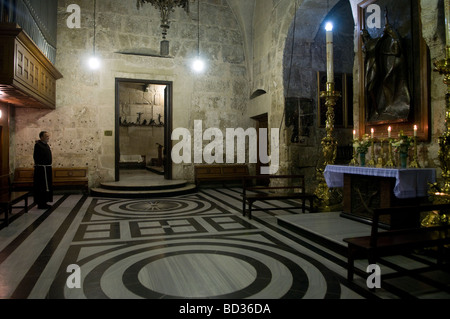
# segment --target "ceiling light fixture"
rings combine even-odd
[[[169,55],[169,43],[166,39],[167,32],[170,27],[170,20],[169,22],[170,13],[175,11],[175,7],[180,7],[184,8],[187,13],[189,13],[189,0],[137,0],[137,8],[140,9],[145,3],[149,3],[155,7],[160,10],[161,18],[161,28],[163,29],[162,34],[163,39],[160,44],[160,52],[161,56],[165,56]]]
[[[101,65],[101,61],[100,60],[96,55],[96,0],[94,0],[94,27],[93,46],[93,55],[89,58],[88,63],[89,67],[93,70],[97,70],[99,69]]]
[[[201,59],[200,54],[200,0],[198,2],[198,15],[197,34],[197,56],[195,60],[193,61],[192,68],[195,72],[200,73],[204,71],[205,67],[205,62]]]

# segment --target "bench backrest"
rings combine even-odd
[[[378,208],[373,210],[373,218],[372,222],[370,244],[373,248],[377,246],[377,241],[380,235],[379,228],[379,224],[380,216],[385,215],[389,215],[391,216],[407,212],[412,214],[424,212],[430,212],[434,211],[441,215],[450,213],[450,204],[429,204],[425,205],[407,206],[403,206],[384,208]],[[450,224],[444,226],[436,226],[436,229],[441,228],[449,228]],[[386,231],[385,234],[389,233],[389,231]],[[412,229],[420,229],[419,227]]]
[[[58,167],[52,169],[53,179],[54,181],[63,180],[87,180],[88,168],[86,167],[74,167],[68,168]]]
[[[33,182],[34,170],[34,168],[16,168],[15,170],[14,177],[14,181],[27,182]]]
[[[52,168],[52,175],[54,179],[87,179],[88,167],[72,167],[68,168],[60,167]],[[15,168],[14,181],[16,182],[33,182],[34,168]]]
[[[194,177],[196,182],[200,181],[215,180],[220,180],[218,181],[227,180],[240,180],[241,176],[249,174],[248,166],[245,164],[203,164],[199,165],[194,165]]]
[[[242,177],[243,184],[243,188],[244,192],[247,190],[259,190],[263,189],[268,190],[297,190],[301,193],[305,193],[305,179],[304,175],[246,175]],[[276,180],[286,180],[290,184],[285,184],[277,186],[272,184],[274,183],[269,183],[270,186],[265,186],[263,187],[259,186],[255,186],[250,182],[259,180],[267,180],[271,181]]]

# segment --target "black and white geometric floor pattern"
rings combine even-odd
[[[9,227],[0,227],[0,299],[145,299],[163,300],[180,299],[195,300],[208,299],[226,300],[350,299],[420,299],[431,298],[448,299],[450,295],[450,272],[417,273],[410,277],[385,280],[383,288],[373,292],[368,290],[364,279],[357,276],[352,284],[346,280],[346,258],[336,251],[277,224],[277,216],[301,213],[286,207],[293,203],[279,201],[259,202],[254,205],[260,208],[287,208],[282,210],[255,211],[251,220],[241,214],[242,202],[240,189],[223,188],[219,189],[203,189],[198,193],[170,198],[144,199],[117,199],[97,198],[75,194],[55,196],[51,210],[39,210],[33,205],[26,214],[22,208],[15,208]],[[421,267],[429,261],[422,257],[395,256],[382,261],[383,270],[416,267]],[[366,267],[366,262],[362,260],[358,267]]]
[[[251,298],[260,299],[341,298],[341,286],[335,275],[318,261],[287,246],[263,230],[259,229],[244,218],[218,205],[200,194],[172,198],[150,199],[92,199],[69,247],[48,293],[48,298],[129,299],[143,298],[156,299],[187,298],[191,299],[200,298],[236,299]],[[69,283],[73,278],[66,268],[70,265],[76,265],[80,272],[80,289]]]

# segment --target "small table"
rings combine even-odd
[[[414,205],[428,195],[428,184],[436,182],[436,170],[433,168],[424,168],[420,169],[410,168],[406,169],[396,168],[393,169],[385,168],[362,167],[339,165],[327,165],[324,172],[325,179],[329,188],[343,188],[343,216],[352,218],[358,220],[371,220],[371,214],[367,208],[381,208],[405,205]],[[406,223],[404,220],[396,222],[396,227]],[[392,221],[383,221],[393,227]],[[419,220],[415,218],[414,223]]]

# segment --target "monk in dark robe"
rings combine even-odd
[[[48,144],[49,138],[49,133],[43,130],[39,135],[39,140],[35,143],[33,156],[35,164],[34,171],[34,189],[33,193],[35,202],[39,209],[47,209],[51,207],[47,202],[53,202],[52,173],[52,153]]]

